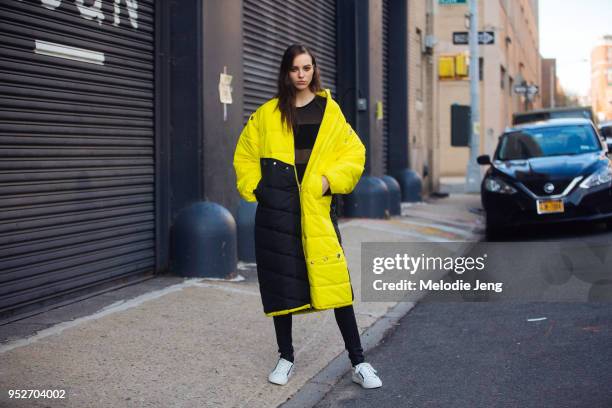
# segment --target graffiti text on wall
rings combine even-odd
[[[84,19],[97,21],[101,25],[106,18],[106,17],[102,9],[102,0],[74,0],[74,3],[80,14]],[[121,20],[121,14],[122,10],[121,3],[125,3],[125,7],[127,10],[127,16],[129,19],[131,26],[136,29],[138,28],[138,4],[137,0],[113,0],[113,9],[112,24],[115,26],[120,26]],[[61,6],[63,0],[40,0],[42,5],[50,10],[54,10]]]

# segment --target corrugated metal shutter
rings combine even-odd
[[[300,2],[296,0],[289,0],[281,2],[274,0],[243,0],[244,58],[244,113],[245,123],[250,114],[276,93],[278,70],[283,52],[291,43],[302,43],[312,48],[317,57],[322,76],[322,87],[330,89],[335,97],[336,80],[336,0],[315,0],[307,2]]]
[[[389,127],[389,0],[383,0],[382,5],[382,55],[383,59],[382,64],[382,79],[383,101],[383,130],[382,139],[383,161],[383,170],[384,174],[388,174],[388,149]]]
[[[139,0],[120,3],[84,1],[5,1],[0,2],[0,234],[0,315],[8,315],[14,310],[103,283],[153,270],[155,262],[154,191],[154,1]],[[97,63],[78,61],[73,58],[93,58]],[[101,11],[94,8],[97,4],[103,4]],[[82,49],[67,51],[66,46]]]

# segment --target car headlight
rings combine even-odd
[[[515,188],[511,186],[507,183],[500,179],[495,177],[487,177],[484,182],[484,186],[486,190],[491,192],[505,194],[513,194],[517,192]]]
[[[602,185],[608,183],[612,180],[612,170],[609,166],[598,170],[586,178],[579,186],[586,189]]]

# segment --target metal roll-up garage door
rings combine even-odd
[[[0,245],[0,318],[102,285],[151,272],[155,266],[154,135],[154,1],[134,0],[115,1],[5,0],[0,3]]]
[[[243,0],[244,58],[244,109],[245,123],[250,114],[276,93],[278,69],[284,51],[291,43],[301,43],[312,48],[321,71],[322,87],[330,89],[335,97],[336,81],[336,0],[315,0],[307,2],[300,2],[296,0],[279,1],[273,0]]]
[[[383,173],[388,174],[389,170],[388,165],[388,161],[389,117],[389,49],[389,0],[383,0],[382,5],[382,59],[382,79],[383,101],[383,122],[382,135],[383,165]]]

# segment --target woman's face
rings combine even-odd
[[[297,91],[301,91],[307,88],[310,84],[312,80],[314,71],[314,67],[312,62],[312,58],[308,53],[304,53],[296,56],[293,61],[293,64],[289,72],[289,76],[291,80],[293,85]]]

